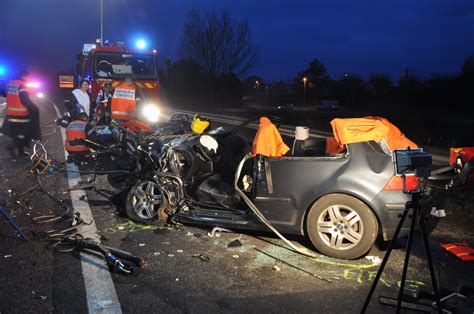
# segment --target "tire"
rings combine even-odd
[[[158,221],[164,220],[166,215],[165,211],[168,205],[168,202],[157,183],[150,179],[144,179],[135,184],[130,190],[127,195],[125,207],[125,213],[127,217],[136,222],[144,224],[152,224]]]
[[[370,250],[376,239],[378,232],[378,225],[377,220],[373,212],[365,203],[354,197],[343,194],[329,194],[316,201],[310,209],[306,221],[306,232],[309,238],[318,251],[327,256],[343,259],[355,259],[360,257]]]

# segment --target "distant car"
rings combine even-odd
[[[276,108],[279,110],[294,110],[294,105],[292,104],[284,104],[286,105],[281,105]]]
[[[336,111],[340,109],[341,107],[338,102],[339,101],[331,100],[324,100],[320,102],[320,103],[317,107],[318,110],[323,111]]]

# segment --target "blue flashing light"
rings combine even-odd
[[[147,44],[145,40],[141,39],[138,39],[135,44],[135,45],[137,48],[142,50],[146,48]]]
[[[5,76],[7,74],[7,70],[5,66],[1,65],[0,66],[0,77]]]

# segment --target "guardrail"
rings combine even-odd
[[[197,113],[204,115],[214,121],[227,124],[237,125],[247,120],[246,118],[219,114],[219,115],[210,113],[193,111],[179,110],[167,108],[162,108],[162,111],[171,114],[182,114],[193,115]],[[433,163],[438,164],[449,164],[449,155],[440,153],[434,151],[429,148],[424,148],[427,152],[431,154],[433,158]],[[287,125],[281,125],[279,128],[280,134],[288,136],[294,136],[295,126]],[[310,137],[325,137],[332,136],[331,132],[320,131],[314,130],[310,130]],[[248,125],[249,128],[258,129],[258,123],[252,123]]]

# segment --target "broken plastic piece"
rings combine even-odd
[[[232,248],[241,247],[243,246],[239,239],[234,239],[234,240],[230,242],[227,246],[228,248]]]
[[[224,232],[233,233],[233,231],[225,228],[218,227],[214,227],[207,235],[210,237],[220,237],[220,232]]]
[[[436,207],[432,207],[432,209],[430,213],[432,216],[436,217],[441,218],[446,216],[445,210],[443,209],[437,209]]]
[[[373,263],[380,264],[382,261],[383,260],[376,256],[366,256],[365,258],[373,262]]]
[[[210,261],[210,257],[206,255],[202,254],[195,254],[191,256],[194,258],[199,258],[201,261],[209,263]]]
[[[275,265],[271,268],[276,271],[277,271],[277,272],[281,270],[281,268],[279,266]]]
[[[166,227],[164,228],[158,228],[154,230],[153,231],[154,234],[169,234],[170,232],[170,228],[166,228]]]
[[[234,259],[238,259],[239,257],[239,255],[234,255],[232,256]]]

